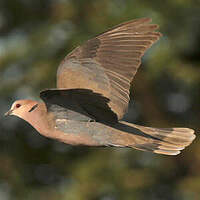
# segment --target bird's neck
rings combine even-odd
[[[38,103],[38,105],[36,109],[30,114],[30,113],[26,115],[25,120],[30,124],[40,133],[47,136],[52,130],[54,126],[54,123],[53,116],[50,115],[47,111],[47,109],[44,103]]]

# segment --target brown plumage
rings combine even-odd
[[[19,100],[14,102],[10,110],[5,114],[10,115],[15,115],[27,121],[44,136],[52,138],[68,144],[77,145],[100,146],[130,147],[146,151],[151,151],[155,153],[170,155],[176,155],[193,141],[195,137],[193,130],[188,128],[154,128],[141,126],[125,122],[121,120],[128,108],[130,84],[141,62],[141,58],[149,47],[158,40],[161,34],[155,31],[159,26],[150,23],[152,19],[146,18],[126,22],[114,27],[90,40],[75,49],[69,54],[65,58],[60,65],[57,72],[57,89],[51,89],[40,92],[40,96],[45,103],[29,100]]]

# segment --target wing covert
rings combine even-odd
[[[40,94],[41,99],[45,102],[47,109],[47,111],[52,113],[54,115],[55,119],[64,119],[78,121],[88,121],[93,120],[106,123],[115,123],[119,120],[117,120],[117,116],[110,108],[108,104],[110,100],[107,98],[102,96],[101,94],[95,93],[91,90],[85,89],[81,89],[77,88],[79,89],[71,89],[67,90],[61,89],[50,89],[42,91]]]

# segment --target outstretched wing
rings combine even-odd
[[[81,46],[77,47],[69,54],[65,58],[58,69],[57,84],[59,88],[72,88],[76,87],[76,81],[68,81],[67,86],[63,82],[62,70],[68,71],[67,64],[68,61],[75,62],[82,62],[87,58],[87,65],[97,66],[98,70],[93,70],[92,73],[95,78],[99,72],[100,69],[102,74],[103,73],[102,77],[106,80],[108,80],[107,86],[104,91],[101,91],[102,95],[110,99],[109,105],[113,111],[117,114],[119,119],[123,117],[127,109],[129,101],[129,94],[130,84],[139,67],[141,62],[141,58],[145,52],[154,42],[158,40],[161,35],[160,33],[155,31],[159,26],[154,24],[149,24],[152,20],[148,18],[141,18],[143,19],[134,20],[126,22],[114,27],[111,29],[88,41]],[[77,70],[78,74],[81,70],[75,67],[69,69],[69,73]],[[88,88],[86,81],[80,86],[83,88]],[[92,88],[94,92],[99,92],[97,86],[97,89]],[[86,66],[82,65],[82,69]],[[102,80],[96,80],[100,82]],[[66,76],[64,79],[67,80]],[[65,66],[63,69],[63,64]],[[77,82],[79,81],[77,78]]]

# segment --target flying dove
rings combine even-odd
[[[187,128],[154,128],[137,125],[123,121],[122,118],[127,110],[129,99],[129,94],[130,84],[139,67],[141,62],[141,58],[149,47],[158,40],[161,34],[155,31],[159,25],[149,24],[152,20],[148,18],[143,18],[126,22],[112,28],[79,46],[64,58],[57,70],[57,88],[45,90],[39,94],[44,103],[31,100],[18,100],[14,102],[11,108],[5,115],[14,115],[23,119],[29,123],[41,134],[47,137],[72,145],[102,146],[129,147],[145,151],[149,151],[160,154],[172,155],[176,155],[187,146],[195,139],[194,130]]]

